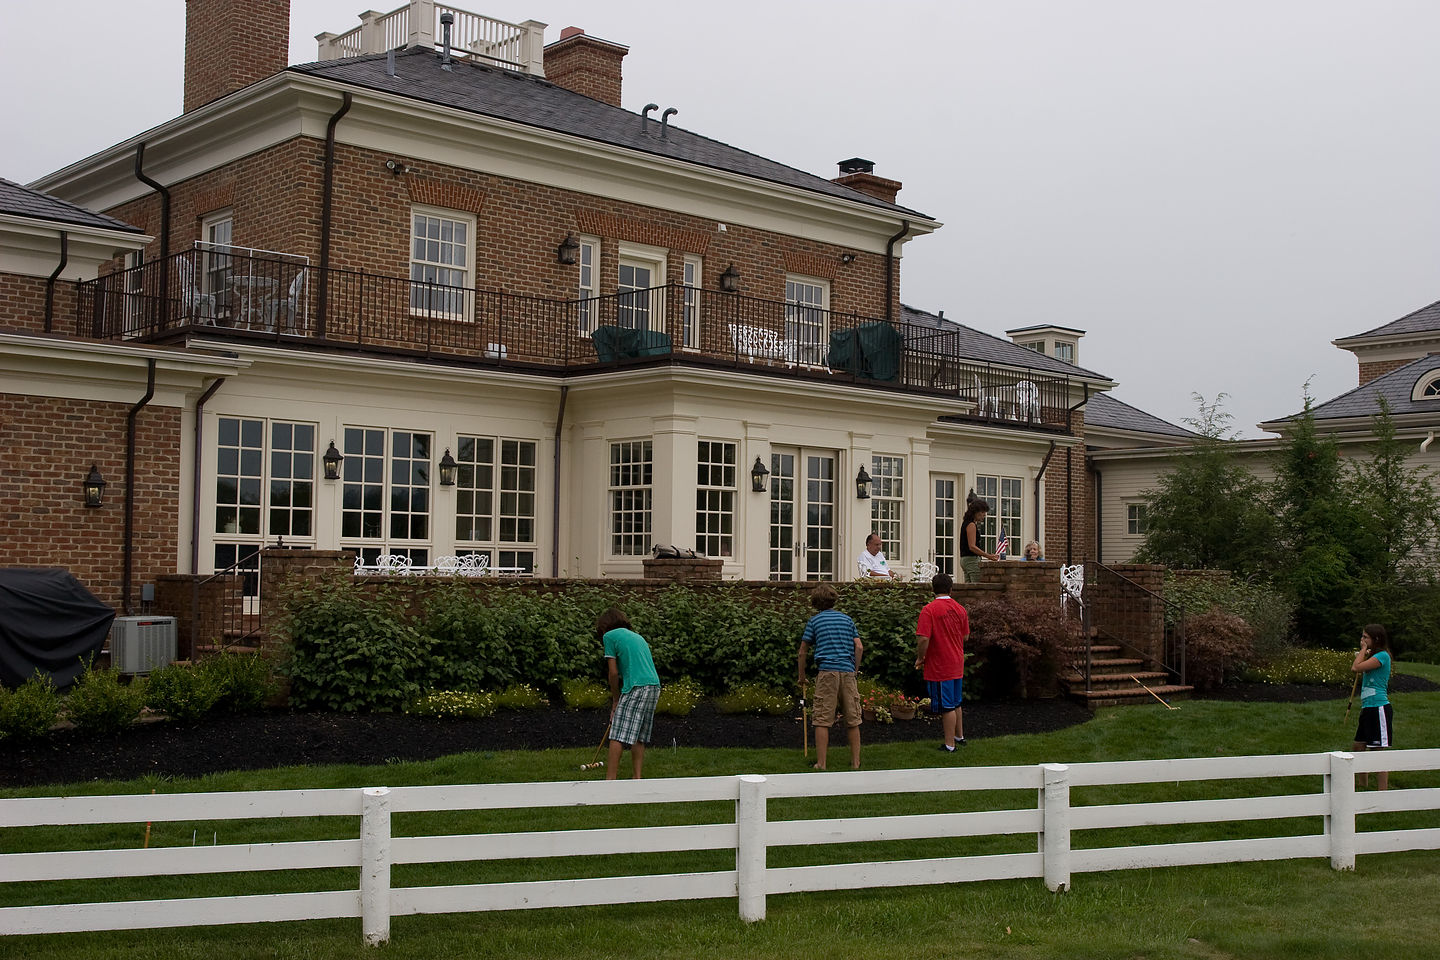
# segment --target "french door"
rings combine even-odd
[[[770,563],[769,575],[771,580],[834,580],[836,573],[836,548],[837,458],[834,452],[791,448],[775,448],[772,452],[771,472]]]

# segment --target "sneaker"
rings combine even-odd
[[[954,741],[955,746],[959,747],[964,746],[968,743],[964,737],[960,737]]]
[[[950,753],[954,753],[956,749],[952,746],[948,746],[944,744],[940,744],[938,748],[941,752]]]

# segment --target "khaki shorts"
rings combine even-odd
[[[847,727],[858,727],[862,722],[861,708],[855,672],[820,671],[816,677],[812,723],[818,727],[829,727],[834,724],[836,717],[837,696],[842,707]]]

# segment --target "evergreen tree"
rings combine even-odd
[[[1191,451],[1179,459],[1171,471],[1157,479],[1157,488],[1146,493],[1147,533],[1136,558],[1140,562],[1160,563],[1179,568],[1225,569],[1245,578],[1263,575],[1272,560],[1274,527],[1265,500],[1265,486],[1234,459],[1231,415],[1222,409],[1226,394],[1220,393],[1212,403],[1199,394],[1193,395],[1199,409],[1196,417],[1184,420],[1199,436]]]

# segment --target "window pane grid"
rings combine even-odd
[[[428,562],[432,444],[431,434],[347,426],[343,433],[341,540],[369,541],[355,545],[367,563],[381,554],[408,555],[414,563]]]
[[[825,332],[825,310],[828,298],[826,287],[821,284],[793,279],[786,279],[786,339],[797,363],[820,364],[826,341]]]
[[[956,510],[955,495],[956,481],[951,478],[934,478],[934,519],[935,525],[934,548],[934,561],[939,571],[954,576],[955,572],[956,538]]]
[[[1020,478],[988,476],[977,476],[976,481],[976,494],[990,503],[991,509],[979,533],[983,548],[988,552],[995,552],[1002,532],[1009,538],[1007,556],[1017,556],[1022,553],[1021,530],[1021,511],[1023,483]]]
[[[615,556],[645,556],[651,548],[653,452],[652,441],[647,440],[612,443],[610,460],[611,554]]]
[[[903,546],[904,462],[902,457],[874,456],[872,460],[871,526],[882,539],[887,558],[894,569],[902,562],[904,554]]]
[[[699,304],[701,280],[701,262],[692,258],[687,258],[683,265],[683,288],[682,331],[683,346],[687,348],[699,349]]]
[[[410,305],[413,312],[454,318],[468,316],[470,224],[465,220],[447,218],[437,215],[415,213],[412,222],[411,280]]]
[[[736,484],[736,466],[737,444],[720,441],[700,441],[698,445],[697,470],[696,515],[697,551],[708,557],[733,557]]]

